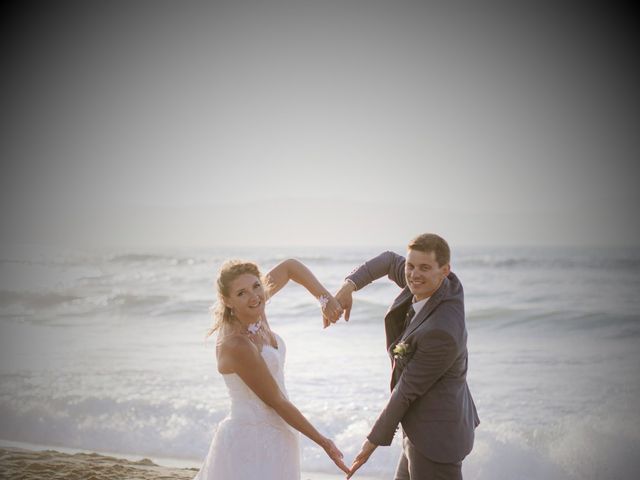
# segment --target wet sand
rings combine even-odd
[[[17,480],[56,479],[79,480],[99,480],[134,479],[144,480],[175,479],[192,479],[198,469],[174,468],[160,466],[147,459],[134,461],[92,453],[81,453],[69,454],[51,450],[37,451],[15,448],[4,448],[0,449],[0,478]]]
[[[161,466],[146,458],[136,461],[95,453],[65,453],[54,450],[35,450],[13,447],[0,447],[0,479],[25,480],[59,479],[72,480],[119,480],[123,479],[140,480],[147,480],[192,479],[197,472],[198,468],[181,468]],[[333,480],[344,479],[344,475],[307,472],[302,472],[301,480]],[[360,480],[373,480],[373,478],[355,475]]]

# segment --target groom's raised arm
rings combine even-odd
[[[386,251],[375,257],[367,261],[363,264],[355,269],[346,277],[343,285],[336,294],[335,297],[341,305],[344,310],[345,320],[349,320],[352,303],[352,293],[362,288],[385,275],[403,289],[406,285],[406,279],[404,274],[405,258],[391,251]]]
[[[395,282],[399,287],[404,288],[406,285],[406,279],[404,273],[404,269],[406,258],[391,251],[386,251],[367,261],[352,272],[346,278],[354,283],[356,290],[360,290],[365,286],[386,275],[391,280]]]

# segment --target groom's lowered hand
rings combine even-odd
[[[351,307],[352,309],[353,300],[352,295],[355,289],[353,282],[345,281],[342,286],[336,294],[335,297],[340,304],[344,310],[345,321],[349,322]]]
[[[367,462],[371,455],[378,446],[366,439],[363,444],[360,452],[356,457],[353,462],[349,473],[346,479],[350,479],[355,473],[363,464]]]

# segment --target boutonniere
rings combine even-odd
[[[409,345],[407,343],[403,342],[399,342],[393,349],[394,358],[397,360],[403,359],[405,357],[410,353]]]

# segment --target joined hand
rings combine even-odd
[[[321,308],[323,315],[323,328],[327,327],[332,323],[337,322],[343,313],[343,309],[340,303],[336,299],[336,298],[328,294],[326,302]]]
[[[348,323],[350,316],[350,312],[352,307],[353,301],[352,295],[354,290],[353,284],[349,282],[345,282],[335,295],[335,299],[336,299],[344,310],[345,319]]]

